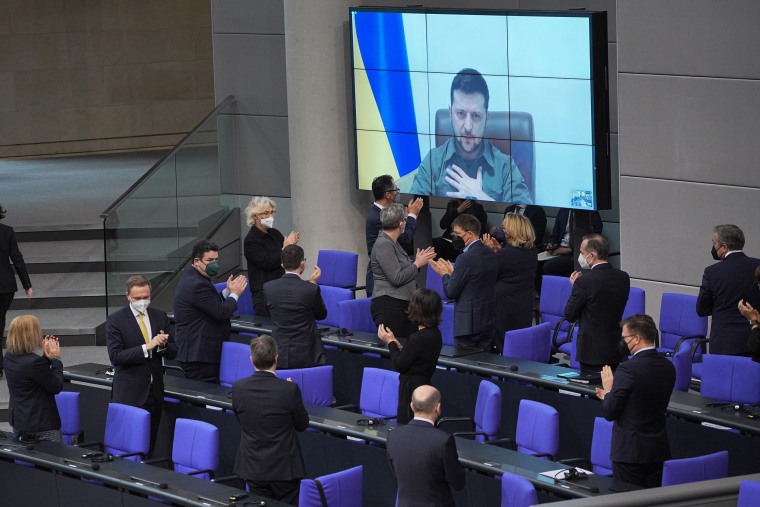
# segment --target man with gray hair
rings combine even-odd
[[[727,224],[713,227],[711,254],[714,260],[721,261],[705,268],[697,301],[697,313],[701,316],[712,316],[709,351],[714,354],[737,355],[749,355],[747,337],[751,329],[750,323],[739,313],[738,302],[744,300],[756,308],[760,307],[760,291],[754,282],[754,272],[760,264],[760,259],[749,257],[742,252],[745,242],[744,232],[737,225]]]
[[[398,507],[415,506],[419,507],[450,506],[455,505],[451,489],[460,490],[465,486],[466,478],[464,470],[459,462],[455,441],[453,436],[435,427],[435,422],[440,416],[440,392],[432,386],[424,385],[414,390],[411,403],[414,419],[406,425],[400,426],[389,432],[386,445],[388,461],[398,484]]]
[[[305,466],[297,434],[308,427],[309,417],[303,403],[300,389],[297,384],[278,378],[275,374],[279,347],[270,335],[262,335],[250,341],[251,361],[256,371],[253,375],[239,380],[232,386],[232,407],[241,427],[241,438],[234,466],[234,473],[243,478],[255,494],[285,502],[294,505],[298,505],[300,481],[305,475]]]

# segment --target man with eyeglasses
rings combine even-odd
[[[395,202],[400,191],[390,175],[383,175],[375,178],[372,183],[372,189],[374,201],[365,219],[365,233],[368,255],[371,256],[372,249],[382,227],[380,220],[380,213],[383,208]],[[407,215],[405,229],[398,239],[398,243],[410,256],[414,255],[413,241],[417,225],[417,216],[422,209],[424,203],[421,197],[411,199],[407,206]],[[371,297],[374,284],[374,280],[371,268],[371,263],[368,262],[366,276],[366,288],[367,296]]]
[[[671,361],[659,354],[655,347],[658,331],[652,318],[647,315],[634,315],[622,321],[622,338],[619,343],[625,354],[633,356],[631,360],[621,363],[614,375],[609,365],[602,369],[602,388],[596,388],[597,397],[603,401],[602,408],[604,417],[610,421],[614,421],[610,455],[615,479],[648,488],[661,486],[663,462],[671,457],[666,427],[666,411],[675,383],[676,373]]]
[[[457,217],[452,223],[453,246],[463,252],[457,257],[456,266],[444,259],[430,260],[430,265],[442,278],[443,289],[447,298],[455,300],[454,323],[454,339],[457,347],[473,347],[488,351],[494,350],[496,328],[495,287],[498,270],[497,255],[479,239],[481,225],[477,218],[467,213]]]
[[[175,319],[175,341],[178,349],[177,360],[187,378],[214,382],[218,382],[222,343],[229,340],[230,326],[230,318],[237,308],[237,300],[248,285],[245,275],[229,276],[226,287],[220,295],[213,284],[213,278],[220,274],[218,246],[205,238],[194,245],[192,253],[192,263],[185,271],[175,291],[173,307]]]

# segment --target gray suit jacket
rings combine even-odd
[[[371,264],[374,277],[374,284],[373,297],[388,296],[401,300],[410,301],[412,295],[417,288],[416,283],[417,267],[410,260],[402,246],[392,240],[385,232],[381,232],[378,237],[373,247],[371,255]]]

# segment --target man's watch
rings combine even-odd
[[[753,326],[758,325],[758,320],[754,319],[750,319],[749,322],[750,325]]]

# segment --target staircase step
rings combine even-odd
[[[7,326],[9,326],[12,319],[19,315],[32,314],[40,320],[43,334],[52,334],[58,336],[62,346],[81,345],[96,345],[96,338],[97,328],[106,321],[106,309],[102,307],[92,307],[88,308],[68,308],[38,309],[31,312],[27,310],[10,310],[7,315]]]

